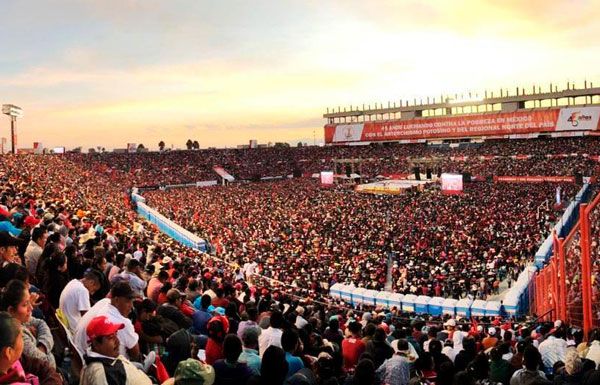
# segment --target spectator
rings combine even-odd
[[[261,363],[261,372],[260,376],[254,376],[248,381],[248,385],[282,385],[285,380],[288,370],[288,365],[285,356],[285,352],[279,347],[272,345],[267,348],[264,352]]]
[[[140,359],[140,351],[138,343],[139,337],[135,330],[131,321],[127,318],[131,312],[135,295],[133,291],[127,282],[117,282],[111,289],[111,298],[106,298],[96,303],[81,319],[77,325],[74,337],[75,346],[83,356],[87,348],[87,333],[86,329],[91,320],[104,314],[111,323],[124,325],[125,326],[117,331],[119,354],[131,360],[135,361]]]
[[[157,314],[172,321],[177,324],[179,328],[187,329],[192,326],[192,320],[183,313],[180,309],[180,307],[184,298],[180,292],[176,289],[170,289],[167,294],[167,302],[157,307]]]
[[[344,363],[344,367],[346,370],[350,370],[354,368],[358,363],[360,356],[364,353],[366,349],[366,345],[361,339],[361,335],[360,335],[362,328],[361,323],[354,321],[349,324],[347,328],[350,334],[348,337],[343,340],[341,346],[343,354]]]
[[[156,277],[152,277],[149,282],[147,288],[148,299],[149,298],[156,302],[158,301],[158,297],[160,290],[166,281],[168,280],[169,276],[168,272],[161,270]]]
[[[32,317],[33,306],[30,300],[30,294],[25,283],[18,280],[12,280],[7,285],[2,294],[0,305],[2,311],[7,311],[20,325],[22,330],[23,348],[23,355],[29,357],[46,362],[52,369],[56,368],[55,358],[52,353],[54,342],[51,331],[45,321]]]
[[[66,285],[61,294],[59,302],[59,308],[66,319],[68,328],[74,335],[76,327],[82,317],[90,308],[90,296],[100,289],[101,285],[101,277],[97,271],[89,269],[84,275],[83,279],[73,279]]]
[[[174,376],[162,384],[165,385],[192,385],[196,384],[207,385],[213,385],[215,382],[215,371],[211,366],[203,363],[195,359],[189,358],[178,363]]]
[[[243,329],[243,330],[241,339],[243,343],[243,350],[239,358],[239,362],[245,362],[252,370],[254,375],[260,375],[261,361],[260,357],[258,354],[258,341],[260,329],[251,327]]]
[[[5,231],[0,231],[0,260],[3,266],[9,263],[16,263],[21,264],[20,259],[17,254],[17,247],[21,245],[21,241]]]
[[[220,359],[215,362],[213,366],[215,371],[215,384],[220,385],[230,385],[245,384],[249,378],[253,375],[252,369],[244,362],[238,361],[239,357],[242,352],[242,341],[234,334],[228,334],[225,338],[223,344],[224,359]]]
[[[271,313],[270,320],[270,325],[266,330],[262,330],[259,339],[259,353],[262,358],[265,351],[271,346],[281,347],[281,337],[283,333],[282,328],[284,320],[282,313],[278,310],[276,310]]]
[[[89,349],[85,356],[86,366],[83,371],[81,379],[81,385],[121,385],[132,384],[149,385],[153,383],[148,376],[120,354],[119,341],[117,333],[123,329],[125,325],[121,323],[112,323],[107,316],[99,316],[91,319],[86,326],[86,333],[89,343]]]
[[[286,329],[283,333],[281,339],[281,344],[283,349],[286,353],[286,360],[288,364],[288,372],[286,377],[289,378],[298,371],[304,368],[304,364],[300,358],[293,354],[296,354],[300,343],[298,335],[295,331],[290,329]]]
[[[210,365],[214,364],[218,360],[224,358],[223,345],[223,341],[229,330],[229,325],[227,317],[220,315],[211,318],[207,325],[208,333],[208,340],[206,346],[206,362]]]
[[[402,351],[408,354],[408,343],[404,339],[404,345],[399,347],[399,353],[394,354],[389,358],[388,358],[380,365],[376,371],[376,375],[382,383],[393,385],[408,385],[410,378],[410,365],[407,359],[401,355]]]
[[[552,383],[546,379],[545,375],[542,371],[538,370],[539,366],[542,362],[542,358],[538,350],[530,345],[525,348],[523,356],[524,368],[516,371],[511,378],[510,385],[535,385],[533,384],[548,385]]]
[[[390,359],[394,354],[394,350],[387,342],[385,333],[383,329],[377,328],[373,336],[372,340],[366,343],[366,347],[365,352],[369,353],[372,358],[375,365],[377,367],[381,366],[386,359]]]
[[[5,312],[0,312],[0,383],[5,384],[34,383],[42,385],[63,385],[62,377],[44,361],[30,357],[22,355],[24,349],[23,330],[21,326],[17,320]]]
[[[35,276],[36,271],[38,262],[41,255],[45,246],[47,237],[48,235],[45,226],[38,226],[33,229],[31,235],[31,239],[29,243],[25,252],[25,263],[27,268],[31,275],[31,276]]]

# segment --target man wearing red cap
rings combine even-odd
[[[123,356],[119,354],[119,340],[117,336],[117,332],[126,326],[122,323],[113,323],[105,316],[99,316],[92,319],[86,327],[89,348],[86,353],[85,358],[86,365],[81,378],[81,385],[151,385],[152,381],[143,371],[139,369]]]

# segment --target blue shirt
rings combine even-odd
[[[204,310],[198,310],[193,313],[192,318],[193,328],[195,334],[199,334],[208,335],[207,324],[212,317],[210,313]]]
[[[255,375],[260,375],[261,359],[259,355],[257,350],[246,348],[244,348],[238,359],[239,362],[245,362],[251,369]]]
[[[286,360],[288,364],[288,372],[286,378],[290,377],[298,371],[304,368],[304,365],[302,361],[299,357],[294,356],[290,353],[286,351]]]

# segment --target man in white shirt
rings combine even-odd
[[[45,246],[48,234],[45,227],[35,227],[32,231],[31,235],[31,239],[28,245],[24,254],[26,267],[29,272],[31,276],[35,276],[38,263],[40,257],[42,253]]]
[[[261,358],[268,347],[273,345],[281,348],[281,338],[283,333],[282,329],[283,323],[283,316],[281,312],[276,310],[271,313],[270,319],[270,325],[267,329],[262,331],[259,337],[259,353]]]
[[[118,282],[111,288],[110,297],[103,299],[95,304],[81,319],[76,328],[74,339],[75,346],[82,356],[85,354],[88,344],[88,338],[86,330],[87,326],[93,318],[103,315],[107,317],[110,322],[124,324],[124,328],[119,330],[117,334],[120,343],[119,348],[119,353],[125,357],[137,361],[140,357],[140,351],[138,343],[139,337],[135,331],[132,323],[127,317],[131,312],[135,295],[128,282]]]
[[[552,368],[555,363],[559,361],[565,361],[567,347],[567,343],[564,337],[565,334],[563,328],[559,327],[553,334],[549,336],[540,344],[538,349],[540,354],[541,354],[543,363],[545,367]]]
[[[74,334],[77,326],[82,317],[90,308],[90,296],[100,289],[102,280],[98,272],[94,270],[89,269],[80,280],[74,279],[69,282],[62,291],[59,301],[59,309],[65,317],[68,323],[69,330]]]
[[[144,290],[147,286],[147,282],[142,278],[142,263],[135,259],[130,259],[127,265],[126,270],[114,277],[113,278],[113,282],[119,278],[123,280],[128,281],[135,294],[136,297],[144,298]]]

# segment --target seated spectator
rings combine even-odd
[[[262,330],[259,339],[259,352],[261,357],[267,349],[271,346],[276,346],[281,348],[281,337],[283,333],[282,329],[284,320],[282,313],[278,310],[274,310],[271,314],[269,321],[269,326],[266,330]]]
[[[386,359],[391,359],[395,352],[393,348],[387,343],[385,331],[381,328],[377,328],[373,336],[373,339],[366,343],[366,347],[365,351],[370,354],[376,367],[381,366]]]
[[[127,282],[117,282],[111,289],[111,297],[103,299],[95,304],[81,319],[77,325],[74,337],[74,343],[81,355],[85,354],[88,344],[88,340],[86,328],[92,319],[102,315],[106,316],[110,322],[117,324],[124,324],[124,327],[117,331],[117,336],[119,340],[119,354],[127,358],[135,361],[140,359],[140,351],[138,343],[139,337],[135,330],[131,321],[128,317],[133,307],[133,299],[135,295],[133,291]]]
[[[86,326],[86,333],[89,343],[89,349],[86,349],[85,360],[86,364],[81,377],[81,385],[127,385],[131,384],[148,385],[152,384],[151,379],[141,370],[134,365],[126,358],[120,355],[119,340],[117,332],[124,329],[125,325],[121,323],[112,323],[107,316],[99,316],[91,319]]]
[[[144,296],[144,290],[146,287],[146,282],[143,278],[142,273],[143,272],[142,265],[140,261],[132,257],[127,264],[126,270],[119,274],[114,277],[113,280],[124,279],[122,280],[128,281],[137,298],[138,297],[143,298]]]
[[[513,371],[511,364],[507,361],[502,358],[502,354],[501,350],[497,346],[491,350],[490,355],[490,370],[489,379],[495,382],[499,382],[503,384],[508,384],[512,375]]]
[[[261,360],[258,354],[258,340],[260,331],[261,330],[253,327],[248,327],[243,330],[241,338],[243,345],[243,350],[239,358],[239,362],[245,362],[252,370],[255,375],[260,375]]]
[[[164,385],[213,385],[215,382],[215,373],[214,368],[195,359],[191,358],[179,362],[178,364],[173,377],[162,384]]]
[[[157,314],[165,318],[169,319],[177,324],[179,328],[187,329],[192,326],[192,320],[183,313],[180,309],[182,302],[185,297],[176,289],[170,289],[167,294],[167,302],[157,307]]]
[[[224,316],[219,315],[212,317],[207,326],[208,332],[208,340],[206,346],[206,362],[210,365],[214,364],[218,360],[224,358],[223,345],[224,339],[228,332],[229,326],[227,318]]]
[[[0,312],[0,384],[29,384],[52,385],[62,385],[63,381],[62,376],[53,369],[44,361],[22,355],[24,349],[23,332],[22,327],[18,321],[6,312]]]
[[[353,369],[357,364],[360,357],[364,352],[366,348],[365,344],[361,339],[361,335],[362,325],[358,322],[354,321],[349,324],[346,331],[349,331],[350,335],[342,341],[342,349],[345,369],[348,370]]]
[[[244,362],[238,361],[239,357],[242,352],[242,341],[234,334],[229,334],[224,338],[223,347],[224,359],[220,359],[215,362],[213,366],[215,371],[215,385],[230,385],[245,384],[249,378],[254,374],[251,368]]]
[[[5,231],[0,231],[0,262],[2,266],[3,266],[9,263],[16,263],[21,264],[21,261],[17,253],[17,247],[21,245],[21,240],[17,238]]]
[[[31,233],[31,238],[28,245],[24,256],[26,266],[31,275],[31,276],[35,276],[36,271],[38,262],[41,255],[45,246],[48,234],[45,226],[38,226],[33,229]]]
[[[288,363],[288,372],[287,377],[289,378],[298,371],[304,368],[304,364],[300,358],[294,355],[297,351],[300,343],[298,335],[294,330],[290,329],[286,329],[283,333],[281,339],[282,348],[286,353],[286,360]]]
[[[83,279],[73,279],[66,285],[61,294],[59,302],[59,309],[67,320],[69,329],[71,333],[75,333],[76,327],[81,318],[90,308],[90,296],[100,289],[101,285],[101,276],[94,270],[90,269],[84,273]]]
[[[34,358],[45,362],[52,368],[56,367],[55,359],[52,350],[54,343],[51,331],[45,321],[32,317],[33,306],[30,300],[30,295],[27,286],[24,282],[17,280],[11,280],[3,291],[0,303],[0,307],[2,311],[7,311],[21,325],[24,345],[23,346],[23,354],[28,357]]]
[[[533,345],[529,345],[525,348],[523,356],[524,368],[516,371],[511,378],[510,385],[529,385],[533,384],[548,385],[552,383],[547,379],[543,371],[539,370],[539,368],[542,363],[542,359],[538,350]]]
[[[166,281],[168,280],[169,276],[168,272],[161,270],[156,277],[152,277],[149,282],[147,288],[147,296],[155,302],[158,302],[158,297],[160,290]]]
[[[281,385],[284,383],[288,370],[288,366],[283,349],[277,346],[269,346],[264,352],[261,363],[261,372],[260,376],[253,376],[247,383],[247,385]]]

